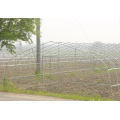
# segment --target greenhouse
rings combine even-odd
[[[39,90],[48,92],[57,93],[70,93],[80,95],[99,95],[103,98],[108,98],[118,100],[120,99],[120,88],[119,90],[120,82],[120,44],[115,44],[91,43],[73,43],[53,42],[48,42],[46,43],[42,43],[40,47],[40,58],[37,57],[38,51],[37,53],[36,47],[25,49],[18,50],[15,55],[10,55],[6,50],[0,51],[0,58],[1,56],[0,63],[1,71],[0,78],[5,77],[9,81],[13,83],[14,85],[20,89],[31,90],[39,91]],[[37,59],[40,59],[38,64]],[[4,76],[1,76],[3,72]],[[38,67],[40,68],[38,71]]]

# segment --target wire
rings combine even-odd
[[[76,20],[78,23],[84,34],[89,42],[90,43],[91,43],[86,34],[82,27],[76,17]]]

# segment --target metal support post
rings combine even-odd
[[[60,61],[59,48],[59,42],[58,44],[58,93],[60,93]]]
[[[77,82],[76,76],[77,78],[76,73],[77,75],[76,70],[76,47],[75,50],[75,82]],[[77,92],[77,83],[75,83],[75,92]]]
[[[37,57],[37,72],[38,70],[40,74],[40,62],[41,58],[40,55],[41,57],[40,51],[41,53],[40,44],[40,37],[36,36],[37,37],[36,42],[37,47],[36,45]],[[40,26],[41,25],[37,26],[37,30],[40,31]],[[40,18],[36,19],[39,21],[40,21]]]

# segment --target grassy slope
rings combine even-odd
[[[25,90],[19,89],[14,86],[15,85],[11,83],[9,86],[9,87],[5,85],[1,85],[0,87],[0,91],[10,92],[15,93],[25,93],[30,94],[43,95],[47,96],[58,97],[68,99],[78,100],[89,101],[111,101],[111,99],[107,99],[99,98],[101,97],[97,95],[97,96],[92,95],[94,96],[81,96],[72,94],[68,94],[60,93],[62,94],[55,93],[51,93],[40,91],[37,92],[32,90]]]

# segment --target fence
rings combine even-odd
[[[28,49],[23,52],[20,52],[13,56],[8,60],[2,59],[3,64],[0,65],[4,68],[5,75],[9,80],[10,81],[14,83],[14,85],[21,89],[40,91],[39,90],[50,92],[65,93],[70,93],[82,95],[90,95],[94,94],[99,95],[104,98],[120,99],[119,94],[120,96],[120,88],[119,90],[120,82],[120,49],[120,45],[118,44],[103,44],[99,45],[99,44],[76,43],[75,43],[60,43],[50,42],[42,44],[41,45],[41,58],[37,58],[40,59],[40,74],[36,67],[37,65],[36,55],[37,57],[36,47]]]

